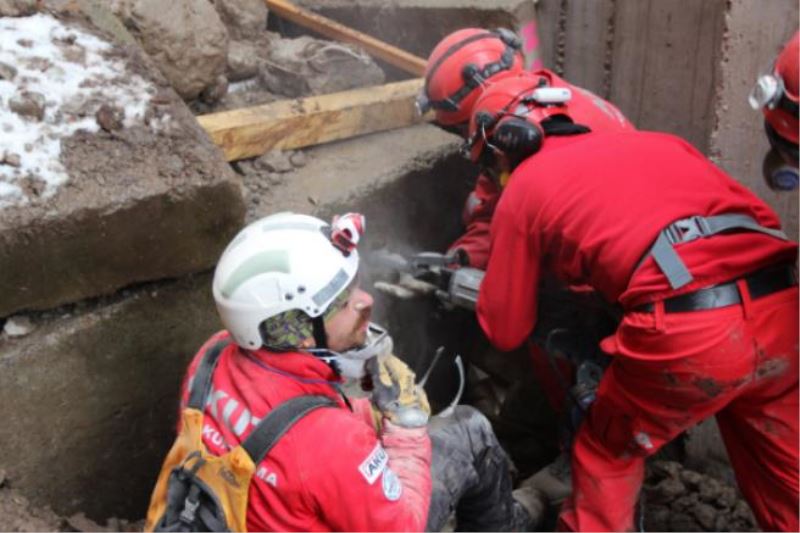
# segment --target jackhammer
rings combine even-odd
[[[406,257],[392,252],[380,251],[373,254],[370,261],[382,268],[394,271],[398,277],[394,282],[378,281],[374,286],[378,291],[403,299],[410,299],[419,296],[435,295],[444,308],[451,310],[457,308],[475,310],[479,287],[484,275],[483,270],[461,265],[457,255],[446,255],[433,252],[425,252]]]

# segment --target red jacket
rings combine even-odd
[[[546,268],[570,285],[590,284],[608,300],[628,307],[729,280],[780,261],[795,261],[798,244],[753,232],[728,233],[676,246],[677,251],[693,275],[695,281],[675,292],[650,257],[633,275],[637,265],[662,229],[675,220],[694,215],[708,216],[729,213],[749,214],[765,227],[780,228],[778,217],[765,203],[710,162],[687,142],[668,134],[635,131],[617,133],[595,132],[576,136],[547,138],[543,150],[522,163],[514,172],[497,207],[491,227],[490,262],[480,290],[477,311],[481,326],[495,346],[505,351],[521,345],[536,323],[538,281]]]
[[[463,222],[467,229],[465,233],[451,245],[449,251],[453,252],[457,249],[463,250],[467,255],[469,266],[484,270],[488,262],[489,255],[490,229],[491,219],[500,196],[500,190],[490,178],[481,173],[478,178],[474,189],[470,194],[465,204],[462,215]]]
[[[353,399],[354,413],[348,409],[330,382],[338,381],[328,364],[308,354],[300,353],[243,352],[233,343],[222,352],[213,376],[211,393],[205,409],[203,440],[210,452],[220,455],[247,437],[256,423],[278,404],[293,397],[305,394],[327,395],[339,402],[341,409],[323,408],[311,412],[288,431],[259,465],[250,486],[247,520],[248,531],[423,531],[426,524],[431,489],[430,466],[430,442],[425,428],[412,430],[388,426],[379,437],[372,425],[368,399]],[[183,406],[188,400],[186,382],[193,376],[201,354],[219,340],[229,336],[221,331],[206,343],[190,365],[182,394]]]

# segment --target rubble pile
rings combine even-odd
[[[655,461],[649,464],[643,494],[645,508],[644,519],[644,531],[758,531],[757,525],[749,507],[734,488],[713,478],[685,468],[679,462],[665,461]]]
[[[0,470],[0,531],[19,532],[53,531],[68,532],[95,532],[114,531],[125,532],[142,531],[144,524],[143,520],[132,522],[114,517],[108,519],[104,526],[88,518],[82,513],[77,513],[69,517],[63,517],[56,514],[48,506],[34,506],[21,494],[16,490],[10,487],[4,471]]]

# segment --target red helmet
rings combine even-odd
[[[755,109],[761,108],[764,113],[767,125],[767,130],[772,140],[773,133],[796,146],[798,142],[798,79],[800,40],[800,32],[797,32],[786,44],[776,60],[771,74],[762,75],[758,79],[749,97],[750,105]]]
[[[504,76],[521,72],[523,68],[523,57],[520,51],[521,42],[518,36],[508,29],[487,30],[476,28],[466,28],[447,35],[434,49],[427,61],[424,87],[417,100],[419,110],[423,113],[433,108],[436,115],[436,122],[443,126],[466,125],[470,117],[472,106],[481,92],[477,90],[490,78],[493,82]]]
[[[590,131],[623,131],[636,129],[616,107],[585,89],[572,85],[548,70],[541,70],[533,73],[524,73],[495,82],[482,94],[475,104],[470,122],[468,145],[472,162],[486,162],[485,157],[499,151],[510,158],[513,166],[537,152],[547,136],[586,133]]]

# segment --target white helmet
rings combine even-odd
[[[335,220],[333,228],[318,218],[306,215],[284,212],[265,217],[247,226],[231,241],[218,262],[213,278],[213,294],[221,320],[237,344],[246,349],[259,349],[263,343],[259,328],[264,320],[291,310],[300,310],[313,318],[321,316],[338,295],[351,283],[357,273],[359,257],[355,247],[365,226],[362,215],[348,214]]]

